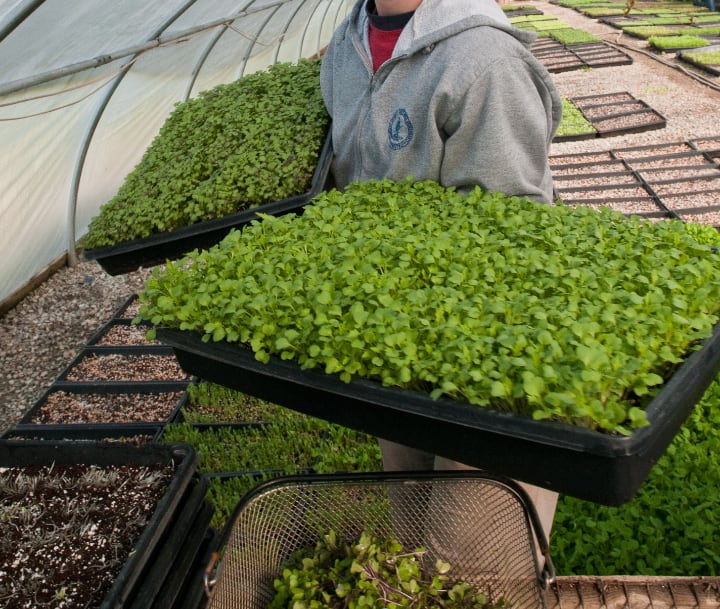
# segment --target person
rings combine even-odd
[[[322,60],[320,81],[323,98],[332,121],[333,158],[331,172],[338,190],[350,183],[372,179],[433,180],[464,193],[479,186],[484,190],[526,197],[545,204],[553,201],[552,177],[548,161],[549,147],[561,118],[562,102],[549,73],[529,50],[536,34],[513,27],[496,0],[359,0],[334,33]],[[439,469],[468,469],[467,465],[381,439],[383,466],[388,471]],[[522,484],[535,505],[547,538],[554,518],[557,494],[543,488]]]

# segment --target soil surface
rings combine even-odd
[[[105,597],[142,532],[146,527],[173,474],[172,465],[152,467],[123,466],[101,467],[86,465],[50,465],[39,467],[13,467],[0,469],[0,521],[3,525],[0,540],[0,604],[6,609],[24,609],[86,607],[98,606]]]
[[[142,393],[77,393],[60,390],[49,393],[47,398],[24,423],[39,425],[94,424],[105,423],[156,422],[166,422],[174,412],[184,392]]]

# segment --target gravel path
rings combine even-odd
[[[646,41],[623,35],[615,28],[584,16],[576,11],[545,2],[528,2],[544,13],[553,15],[565,23],[596,35],[608,44],[612,44],[632,57],[633,64],[587,70],[576,70],[552,74],[561,96],[570,98],[604,93],[627,92],[646,103],[666,118],[668,124],[662,129],[615,137],[554,144],[550,154],[558,154],[605,150],[640,145],[684,141],[700,137],[720,135],[720,78],[689,70],[686,65],[673,60],[673,53],[662,56],[648,51]]]
[[[84,262],[74,267],[61,269],[0,320],[0,340],[3,346],[0,355],[0,434],[10,428],[42,395],[93,334],[129,296],[141,289],[149,271],[143,270],[117,277],[108,276],[95,262]],[[646,42],[618,35],[618,30],[586,17],[575,11],[544,2],[522,2],[534,5],[545,13],[554,15],[570,25],[593,33],[631,55],[634,61],[631,65],[556,73],[553,77],[562,96],[568,97],[625,91],[644,101],[667,119],[667,128],[623,136],[554,144],[550,154],[572,154],[601,151],[630,146],[684,141],[700,137],[720,135],[720,78],[705,76],[693,78],[688,68],[681,70],[671,60],[672,54],[662,57],[646,53]]]
[[[116,277],[108,276],[96,262],[83,262],[72,268],[62,268],[0,319],[0,340],[2,347],[0,354],[0,433],[4,433],[22,417],[42,395],[90,338],[130,296],[140,290],[148,273],[147,269]]]

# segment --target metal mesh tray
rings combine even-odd
[[[313,548],[316,542],[332,531],[341,539],[350,543],[366,531],[380,539],[397,538],[406,549],[425,548],[432,565],[438,557],[451,565],[450,580],[470,583],[494,602],[504,599],[515,609],[545,608],[545,591],[554,574],[547,543],[531,502],[522,489],[513,481],[476,472],[448,472],[376,473],[291,476],[282,477],[258,486],[242,498],[226,526],[221,544],[223,556],[215,573],[215,581],[207,584],[211,609],[258,609],[268,607],[273,597],[273,580],[281,575],[283,565],[293,552],[303,548]],[[212,574],[215,565],[210,565],[207,572]]]

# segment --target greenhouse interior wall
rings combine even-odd
[[[219,84],[230,82],[275,63],[313,56],[326,45],[333,31],[352,5],[350,0],[220,0],[209,2],[178,0],[154,2],[150,11],[147,2],[136,0],[113,3],[88,0],[70,5],[58,0],[0,0],[0,170],[4,187],[0,195],[0,225],[3,231],[0,271],[0,313],[6,312],[58,267],[77,262],[76,244],[100,206],[113,196],[127,174],[135,166],[175,105]]]

